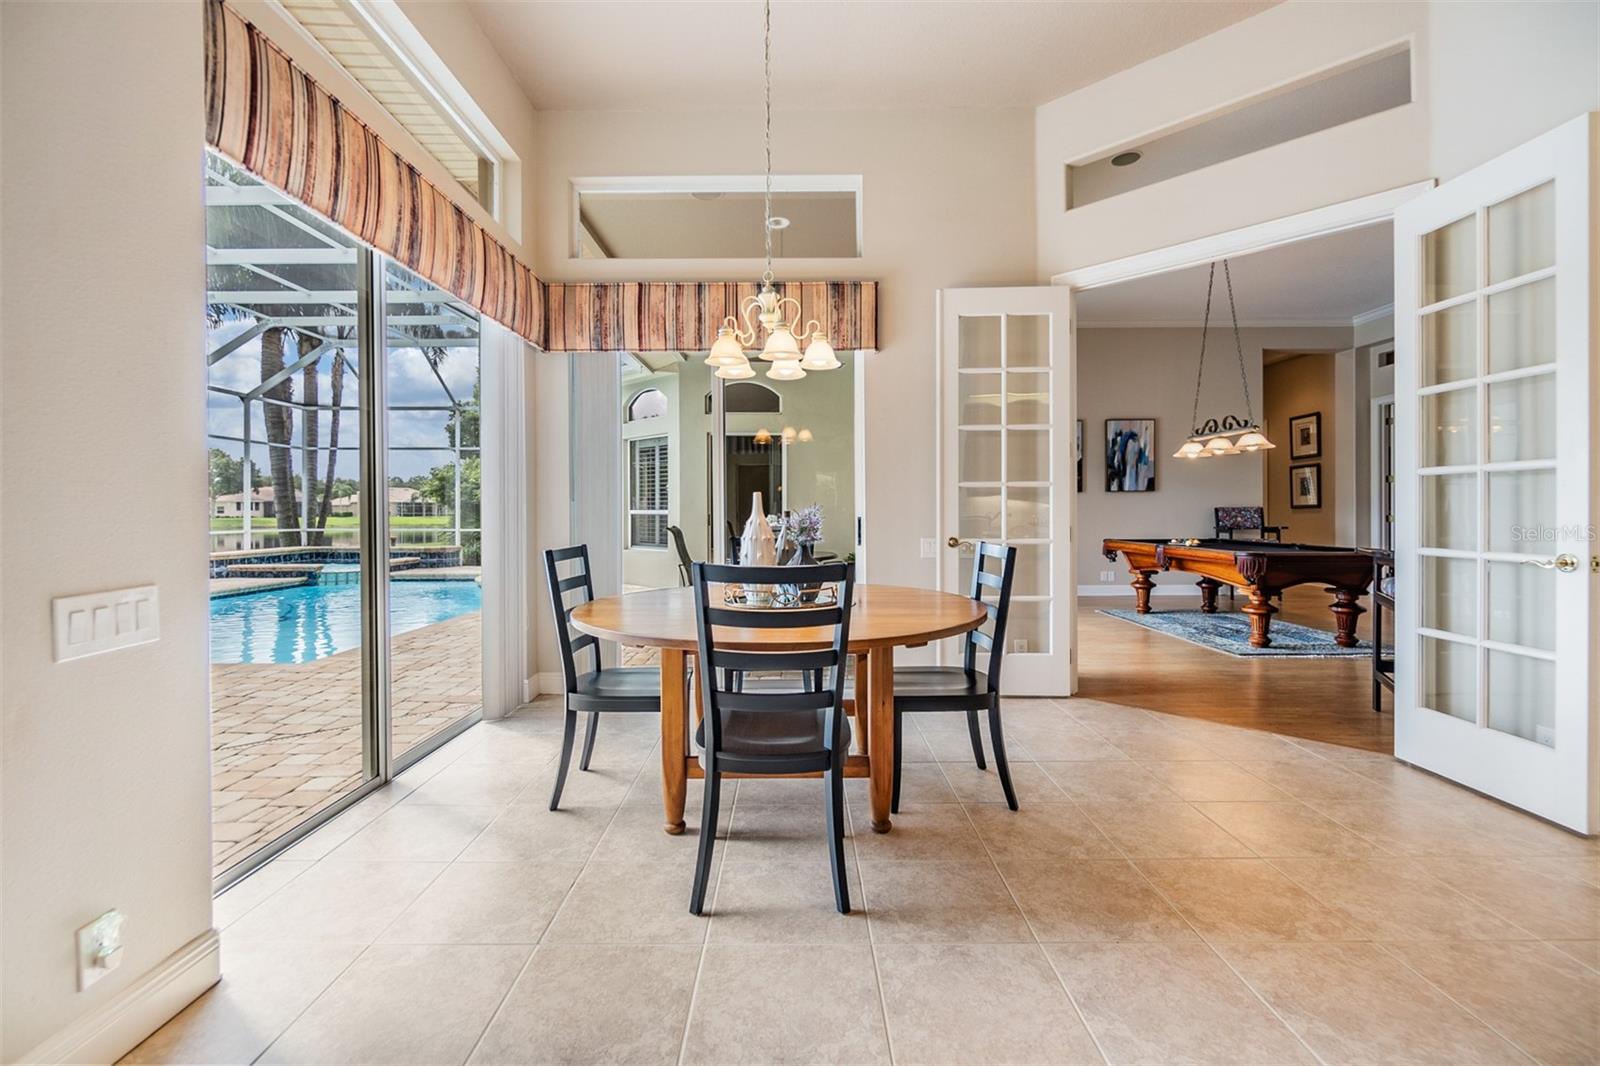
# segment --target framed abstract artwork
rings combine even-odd
[[[1321,457],[1321,415],[1319,411],[1292,417],[1289,424],[1290,459],[1307,459]]]
[[[1132,492],[1155,491],[1155,468],[1154,419],[1107,419],[1105,423],[1106,487],[1107,492]]]
[[[1290,466],[1290,507],[1296,509],[1312,509],[1321,507],[1320,487],[1321,471],[1321,463],[1312,463]]]

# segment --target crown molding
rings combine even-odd
[[[1392,302],[1354,315],[1351,320],[1351,326],[1360,326],[1393,314],[1394,306]]]
[[[1158,329],[1181,328],[1200,328],[1204,323],[1200,317],[1190,318],[1139,320],[1125,320],[1119,319],[1097,320],[1080,319],[1076,324],[1078,329],[1130,329],[1143,328]],[[1299,317],[1244,319],[1238,323],[1239,329],[1300,328],[1351,328],[1351,319],[1340,317],[1315,318]],[[1210,328],[1229,328],[1228,324],[1212,320]]]

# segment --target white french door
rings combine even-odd
[[[1073,365],[1070,290],[1063,287],[942,289],[939,300],[940,343],[939,588],[964,593],[969,590],[976,540],[998,541],[1018,548],[1002,676],[1004,691],[1020,695],[1069,695],[1074,685],[1075,585],[1071,530],[1075,510]]]
[[[1593,642],[1594,392],[1592,115],[1562,126],[1401,206],[1395,215],[1396,281],[1397,666],[1395,756],[1580,832],[1596,832]]]

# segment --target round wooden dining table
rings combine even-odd
[[[874,832],[889,832],[893,779],[894,701],[893,658],[896,647],[915,647],[977,629],[987,619],[983,605],[969,597],[925,589],[864,583],[854,586],[848,649],[855,659],[854,695],[845,702],[854,720],[854,751],[847,757],[845,776],[870,778],[871,824]],[[661,753],[665,831],[670,834],[683,833],[687,780],[704,776],[689,742],[687,663],[697,649],[693,589],[672,587],[598,598],[573,609],[570,623],[580,631],[624,645],[652,647],[660,650]],[[718,645],[741,650],[811,649],[830,645],[831,628],[810,630],[738,629],[717,627]],[[694,706],[702,713],[697,685]]]

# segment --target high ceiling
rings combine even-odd
[[[1281,246],[1231,260],[1229,265],[1240,323],[1319,325],[1349,324],[1354,316],[1388,305],[1393,301],[1393,250],[1392,225],[1384,223]],[[1203,265],[1082,292],[1077,299],[1080,326],[1145,324],[1152,325],[1199,324],[1205,304],[1208,270]],[[1219,268],[1212,308],[1212,326],[1228,326],[1227,291]]]
[[[781,109],[973,108],[1033,107],[1203,37],[1272,6],[1261,0],[1199,0],[1147,3],[1076,0],[776,0],[774,7],[774,107]],[[762,4],[757,0],[466,0],[469,7],[538,110],[674,110],[759,108],[761,100]]]

